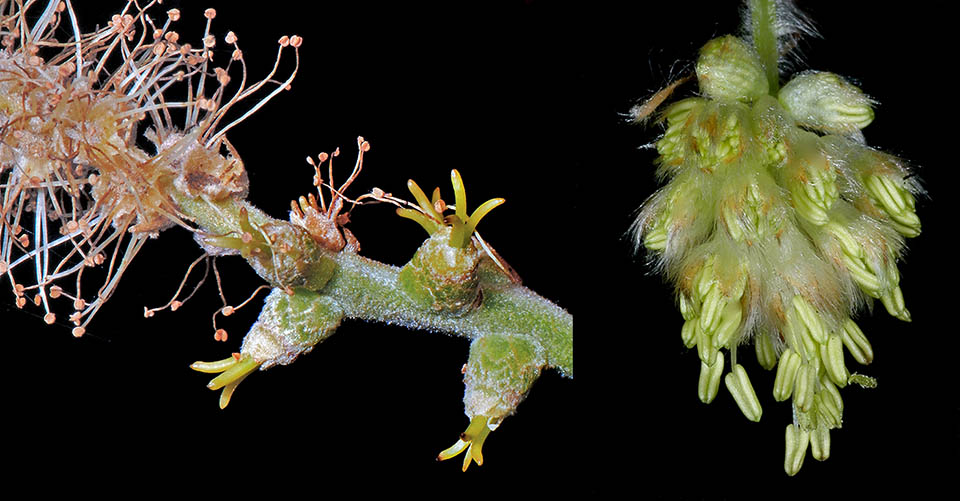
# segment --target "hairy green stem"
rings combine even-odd
[[[545,349],[548,366],[556,367],[566,376],[573,377],[572,315],[529,289],[512,282],[488,259],[483,259],[478,270],[483,288],[482,300],[479,306],[462,315],[424,309],[401,290],[397,278],[401,268],[370,260],[347,250],[336,253],[317,249],[306,249],[301,252],[305,255],[321,254],[337,263],[332,275],[321,280],[303,276],[303,283],[324,283],[320,288],[305,287],[335,299],[344,312],[345,317],[403,325],[408,327],[459,335],[472,339],[491,334],[526,335],[535,338]],[[251,224],[261,227],[269,224],[294,226],[289,223],[271,218],[247,202],[228,198],[214,202],[199,197],[193,198],[174,190],[173,197],[183,213],[193,219],[202,230],[212,235],[222,235],[240,231],[241,209],[245,209]],[[262,277],[276,287],[289,285],[276,282],[275,274],[258,264],[257,257],[250,257],[249,262]],[[271,244],[276,248],[284,242],[278,241]],[[299,246],[303,249],[303,241],[296,241]],[[309,274],[318,268],[307,268]]]
[[[759,55],[767,77],[770,95],[776,96],[779,89],[779,72],[778,68],[779,54],[776,31],[777,19],[776,0],[750,0],[752,31],[754,46]]]

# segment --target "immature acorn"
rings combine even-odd
[[[779,90],[773,79],[783,45],[767,43],[765,53],[737,37],[725,36],[710,41],[701,49],[695,69],[701,96],[678,100],[661,113],[667,130],[657,143],[659,176],[669,182],[645,203],[634,226],[636,244],[654,254],[667,277],[675,284],[678,305],[684,321],[679,336],[686,347],[695,349],[702,362],[697,394],[705,404],[717,398],[721,379],[747,419],[759,422],[763,411],[737,347],[753,340],[761,367],[777,371],[772,394],[777,401],[792,400],[794,422],[787,428],[784,469],[790,476],[798,473],[808,446],[816,460],[826,460],[831,450],[830,430],[842,426],[843,402],[838,391],[852,383],[871,388],[877,382],[847,369],[843,348],[859,363],[869,364],[874,350],[853,320],[862,305],[876,298],[893,317],[909,322],[897,264],[905,249],[904,239],[921,233],[914,200],[921,188],[902,160],[867,147],[858,131],[873,121],[872,101],[859,89],[833,73],[802,71]],[[766,17],[774,3],[750,2],[751,9],[764,3],[751,28],[767,23],[769,36],[777,22]],[[765,35],[751,32],[754,43]]]

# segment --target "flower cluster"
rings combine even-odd
[[[815,458],[825,460],[830,454],[830,430],[841,427],[843,403],[838,390],[853,382],[872,387],[873,379],[849,372],[844,360],[844,348],[858,363],[867,364],[873,359],[872,347],[852,318],[865,303],[878,298],[891,315],[905,321],[911,320],[900,288],[897,262],[904,250],[904,239],[921,233],[914,200],[921,188],[901,159],[865,146],[860,130],[873,120],[873,101],[855,86],[833,73],[801,71],[778,91],[755,47],[739,38],[725,35],[704,45],[695,68],[701,96],[677,101],[662,112],[667,130],[657,143],[659,175],[670,181],[646,202],[635,225],[637,242],[655,255],[660,267],[675,284],[680,311],[685,321],[681,333],[685,346],[697,349],[701,362],[699,398],[707,404],[717,396],[721,376],[736,402],[747,418],[758,422],[762,413],[760,402],[743,366],[737,362],[738,347],[753,340],[760,365],[777,371],[773,392],[776,401],[792,399],[794,418],[786,433],[785,471],[792,476],[799,470],[809,445]],[[725,349],[730,352],[729,366],[725,366]]]

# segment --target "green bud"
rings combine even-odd
[[[650,251],[662,251],[666,249],[667,237],[667,230],[665,224],[666,221],[658,221],[649,231],[644,234],[643,244],[646,249]]]
[[[712,366],[701,361],[701,369],[698,388],[698,395],[701,401],[708,404],[714,400],[718,392],[719,384],[724,367],[724,357],[720,356]]]
[[[901,234],[907,237],[914,237],[920,234],[921,224],[915,210],[915,198],[910,192],[895,180],[888,176],[882,175],[868,175],[863,178],[865,187],[872,200],[891,218],[894,228]]]
[[[839,428],[842,424],[842,413],[835,403],[832,395],[822,390],[815,395],[815,401],[818,418],[818,422],[822,425],[829,425],[828,428]],[[830,378],[824,378],[820,381],[828,380]]]
[[[784,467],[785,471],[789,476],[793,476],[801,469],[805,456],[810,437],[808,432],[803,430],[792,424],[786,427],[785,446],[785,458]]]
[[[810,432],[809,438],[812,456],[816,459],[820,461],[826,460],[830,454],[830,436],[829,429],[824,426],[820,426]]]
[[[839,390],[836,385],[833,384],[828,377],[821,377],[821,391],[820,393],[824,406],[830,409],[830,413],[835,415],[839,418],[842,414],[844,406]],[[842,420],[838,419],[835,427],[840,427],[841,421]]]
[[[700,55],[695,68],[701,91],[706,95],[715,99],[737,100],[747,102],[753,101],[769,92],[769,85],[760,60],[755,50],[738,38],[728,35],[711,40],[701,48]]]
[[[740,364],[736,364],[730,373],[725,376],[725,384],[728,390],[734,398],[738,406],[746,418],[757,423],[760,419],[763,412],[758,399],[744,368]]]
[[[813,404],[816,379],[817,367],[809,363],[804,362],[798,370],[796,377],[793,401],[794,405],[803,412],[809,411]]]
[[[853,320],[848,318],[843,324],[842,335],[843,342],[850,354],[861,364],[866,365],[872,362],[873,358],[873,351],[872,346],[862,331]]]
[[[419,248],[412,259],[401,270],[398,276],[399,287],[416,303],[426,309],[457,314],[463,314],[475,307],[480,300],[479,280],[476,271],[482,255],[470,241],[464,248],[451,246],[450,241],[450,227],[440,226]]]
[[[718,351],[718,347],[712,334],[700,328],[698,323],[696,330],[697,332],[697,340],[696,340],[699,356],[702,362],[712,366],[715,362]]]
[[[721,209],[723,219],[729,234],[734,241],[741,242],[744,240],[744,234],[738,217],[732,204],[728,203],[724,203]]]
[[[901,288],[899,286],[895,286],[887,291],[886,291],[881,295],[880,300],[890,315],[907,322],[911,321],[911,316],[909,312],[906,308]]]
[[[745,128],[750,119],[750,109],[739,102],[709,102],[700,109],[696,117],[682,132],[678,145],[685,148],[676,152],[674,161],[693,160],[697,163],[700,169],[706,172],[716,172],[719,168],[731,164],[742,156],[742,147],[745,142],[744,135],[748,133]]]
[[[698,339],[698,322],[697,317],[693,317],[692,319],[686,320],[682,328],[681,333],[683,343],[688,349],[696,346]]]
[[[802,363],[801,357],[788,347],[781,355],[775,379],[773,392],[775,400],[780,401],[784,401],[792,395],[796,383],[797,375]]]
[[[810,330],[804,321],[795,305],[785,311],[785,323],[784,328],[788,344],[793,349],[804,355],[804,360],[817,354],[817,343],[811,335]]]
[[[793,306],[803,324],[806,328],[811,338],[818,343],[822,344],[827,342],[827,336],[822,324],[819,313],[800,295],[793,295]]]
[[[712,335],[716,333],[721,320],[723,308],[726,301],[719,287],[715,282],[703,299],[699,321],[700,328]]]
[[[804,191],[802,186],[796,185],[791,188],[791,196],[798,214],[808,221],[818,226],[823,225],[830,221],[826,211],[814,201],[810,199],[809,195]]]
[[[684,319],[690,321],[688,320],[695,319],[698,315],[698,313],[691,301],[687,298],[686,294],[681,293],[679,296],[679,308]]]
[[[739,301],[728,301],[722,312],[720,323],[715,334],[718,346],[731,348],[735,341],[739,341],[736,335],[738,333],[742,317],[742,308]]]
[[[761,366],[768,370],[771,370],[777,366],[777,362],[776,351],[771,336],[765,333],[757,333],[754,338],[757,359]]]
[[[693,119],[697,116],[703,107],[706,100],[699,98],[690,98],[673,103],[666,111],[667,129],[662,137],[656,144],[657,151],[661,156],[660,163],[670,166],[675,166],[683,163],[685,157],[684,140],[689,134]]]
[[[842,134],[854,132],[865,127],[871,123],[874,117],[872,102],[860,89],[833,73],[809,71],[798,74],[780,90],[778,97],[781,104],[801,126],[825,132]]]
[[[713,268],[715,259],[712,255],[705,259],[694,280],[694,293],[695,297],[703,298],[706,297],[712,288],[716,287],[716,281]]]
[[[858,260],[865,258],[865,254],[862,248],[856,240],[852,236],[846,227],[835,222],[829,222],[824,226],[824,230],[833,235],[840,244],[843,251],[846,255],[853,259]]]
[[[843,257],[843,262],[852,279],[856,282],[863,292],[872,297],[878,298],[883,294],[883,288],[880,279],[870,268],[866,261],[866,257],[860,258],[853,258],[845,254]]]
[[[832,381],[840,387],[845,387],[849,374],[845,366],[843,358],[843,342],[839,335],[833,334],[829,338],[826,344],[820,344],[820,352],[821,358],[827,373]]]

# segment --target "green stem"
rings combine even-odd
[[[776,96],[779,89],[779,72],[778,68],[779,54],[776,31],[777,18],[776,5],[776,0],[750,0],[749,4],[751,13],[752,32],[754,45],[764,66],[769,85],[770,94]]]
[[[336,257],[338,266],[333,276],[321,292],[336,299],[348,317],[401,325],[409,327],[460,335],[471,339],[492,334],[516,335],[521,334],[532,336],[546,349],[548,365],[556,367],[568,376],[573,376],[572,341],[573,319],[568,312],[530,290],[506,280],[500,281],[484,280],[484,276],[499,273],[488,259],[480,264],[488,270],[482,270],[483,299],[479,307],[462,316],[427,311],[412,301],[399,288],[397,278],[400,268],[371,260],[349,252],[341,252]]]
[[[491,334],[526,335],[535,338],[545,350],[548,365],[557,368],[567,376],[573,376],[572,316],[563,309],[530,290],[507,279],[488,258],[483,260],[478,271],[483,289],[483,300],[477,308],[460,315],[427,310],[410,299],[400,288],[397,278],[400,268],[368,259],[351,252],[343,251],[335,254],[325,253],[337,264],[333,274],[317,292],[334,299],[344,311],[345,317],[403,325],[408,327],[459,335],[472,339]],[[268,216],[245,201],[226,199],[214,202],[189,197],[174,190],[172,194],[182,213],[190,217],[204,231],[214,234],[224,234],[237,229],[240,223],[240,209],[245,207],[253,224],[284,223]],[[264,279],[276,286],[271,275],[260,273]],[[305,283],[320,282],[305,276]],[[251,261],[258,273],[260,269]]]

